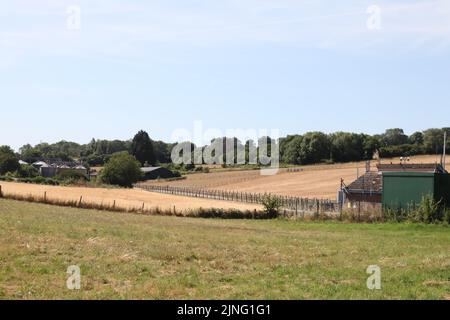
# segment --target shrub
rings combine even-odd
[[[126,187],[131,187],[135,183],[142,177],[142,173],[140,168],[140,164],[133,156],[126,152],[122,152],[114,154],[108,162],[103,169],[100,174],[100,178],[104,183]]]
[[[450,224],[450,208],[446,208],[444,211],[443,218],[443,222],[447,224]]]
[[[385,208],[383,211],[383,216],[386,221],[391,221],[400,222],[408,220],[412,222],[429,223],[450,222],[450,209],[445,207],[442,203],[442,200],[438,201],[434,199],[432,195],[428,195],[423,197],[419,205],[413,204],[409,205],[407,209],[399,208]]]
[[[57,180],[68,182],[82,181],[86,181],[87,179],[86,175],[81,172],[77,170],[65,170],[60,172],[59,172],[56,177]]]
[[[437,201],[430,195],[428,195],[423,197],[421,202],[417,210],[413,211],[413,219],[420,222],[431,223],[438,222],[443,220],[444,212],[445,209],[441,206],[441,201]]]
[[[277,218],[279,214],[279,210],[281,206],[281,204],[279,198],[275,196],[273,196],[269,194],[264,196],[261,201],[264,208],[265,213],[267,214],[268,218]]]
[[[16,177],[21,178],[33,178],[38,176],[39,174],[38,170],[34,167],[30,165],[24,164],[22,165],[20,165],[20,167],[16,172]]]

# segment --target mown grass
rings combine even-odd
[[[60,207],[0,199],[0,298],[43,299],[111,299],[115,298],[156,299],[241,299],[450,299],[450,227],[443,225],[401,224],[348,224],[336,222],[299,222],[283,220],[229,220],[151,216]],[[373,291],[366,288],[366,268],[370,265],[380,265],[382,274],[382,289]],[[71,264],[81,267],[81,290],[66,289],[67,269]]]

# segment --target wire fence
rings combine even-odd
[[[175,195],[199,198],[219,200],[239,202],[253,204],[261,204],[263,200],[268,194],[241,192],[235,191],[213,190],[189,187],[162,186],[141,184],[137,184],[133,187],[147,191]],[[340,213],[340,204],[336,201],[324,199],[316,199],[275,195],[271,194],[271,196],[277,198],[280,204],[281,208],[294,212],[297,214],[303,212],[320,214],[321,213]]]

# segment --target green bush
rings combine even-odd
[[[21,178],[17,179],[18,182],[34,184],[51,185],[59,185],[59,182],[56,180],[51,178],[47,178],[40,176],[36,176],[38,177],[30,178]]]
[[[385,208],[383,211],[383,215],[385,220],[387,221],[396,222],[400,222],[405,221],[408,217],[408,212],[405,210],[400,208],[396,209],[389,208]]]
[[[114,154],[105,166],[103,170],[101,171],[100,176],[101,181],[107,184],[117,185],[125,187],[131,187],[135,183],[142,177],[142,173],[140,168],[140,164],[133,156],[126,152],[122,152],[120,153]]]
[[[17,178],[33,178],[38,176],[39,175],[39,171],[34,167],[30,165],[24,164],[22,164],[15,174]]]
[[[56,179],[62,181],[80,181],[78,180],[86,181],[87,179],[86,175],[79,171],[75,170],[65,170],[60,172],[56,175]]]
[[[269,194],[270,195],[266,195],[263,197],[261,202],[264,208],[265,213],[267,214],[268,218],[277,218],[279,214],[279,212],[281,205],[279,198],[275,196],[273,196]]]
[[[428,195],[423,197],[419,205],[413,204],[409,205],[407,209],[399,208],[398,209],[392,208],[384,208],[383,213],[384,219],[387,221],[392,221],[399,222],[406,221],[431,224],[430,223],[450,222],[450,208],[446,208],[442,203],[442,200],[440,201],[435,200],[432,195]]]
[[[450,224],[450,208],[446,208],[444,211],[443,218],[443,222],[447,224]]]
[[[429,223],[433,223],[443,221],[445,207],[444,209],[441,203],[443,201],[437,201],[430,195],[428,195],[423,197],[421,202],[417,210],[413,211],[413,219],[420,222]]]

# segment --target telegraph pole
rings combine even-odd
[[[444,138],[443,155],[443,168],[445,171],[446,161],[446,146],[447,132],[448,131],[444,130]]]

